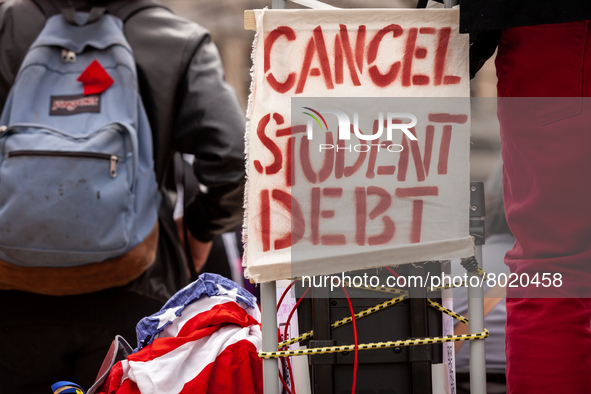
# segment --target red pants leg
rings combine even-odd
[[[591,300],[575,296],[591,286],[591,112],[591,99],[580,99],[591,96],[591,37],[589,20],[571,23],[517,28],[503,31],[497,59],[498,89],[504,171],[503,185],[507,220],[516,238],[515,248],[507,254],[505,261],[513,273],[524,274],[563,272],[568,280],[563,287],[546,294],[550,297],[570,297],[566,298],[532,298],[540,295],[528,290],[508,288],[506,341],[508,389],[510,393],[591,393]],[[532,97],[579,98],[540,101],[515,98]]]

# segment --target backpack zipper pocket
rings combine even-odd
[[[17,150],[8,152],[7,157],[9,158],[23,156],[34,156],[57,157],[87,158],[105,160],[109,160],[109,172],[111,177],[114,178],[117,176],[117,163],[119,159],[117,155],[113,155],[105,153],[91,152],[58,151],[44,150]]]
[[[72,136],[49,127],[19,124],[10,126],[0,137],[0,252],[19,265],[56,266],[70,266],[99,261],[121,254],[133,240],[130,226],[135,200],[132,187],[134,179],[133,168],[134,153],[130,139],[130,134],[124,126],[108,125],[83,137]]]

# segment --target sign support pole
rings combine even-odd
[[[261,300],[262,350],[268,352],[277,351],[277,320],[276,297],[276,282],[262,283],[260,294]],[[264,394],[279,394],[279,380],[278,378],[279,364],[278,358],[262,359],[263,369],[263,388]]]
[[[476,257],[479,267],[483,268],[482,249],[484,242],[484,222],[483,218],[485,215],[484,192],[484,186],[482,182],[471,182],[470,215],[470,233],[474,237],[476,249]],[[485,343],[483,339],[470,340],[470,391],[474,394],[486,394],[486,372],[485,349]],[[469,327],[469,333],[472,334],[484,331],[484,321],[483,288],[480,286],[471,286],[471,278],[476,277],[475,282],[479,282],[481,278],[473,271],[467,274],[469,278],[468,295]]]
[[[260,292],[261,300],[261,307],[262,351],[277,351],[277,331],[276,286],[276,282],[262,283]],[[263,390],[264,394],[280,394],[278,378],[279,364],[279,360],[275,358],[273,359],[263,359]],[[287,0],[272,0],[272,9],[283,9],[287,8]]]

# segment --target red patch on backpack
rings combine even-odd
[[[83,83],[84,87],[84,95],[100,94],[110,87],[114,81],[96,59],[80,74],[77,80]]]

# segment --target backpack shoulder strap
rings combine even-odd
[[[117,0],[109,3],[106,7],[107,12],[119,18],[125,22],[132,16],[144,9],[151,8],[161,8],[168,9],[167,7],[152,0]],[[62,12],[62,11],[55,2],[45,0],[31,0],[41,11],[47,19],[48,18]],[[1,4],[4,0],[0,0]]]
[[[167,7],[152,0],[135,0],[131,1],[127,0],[119,0],[109,4],[107,7],[107,12],[119,18],[125,22],[131,17],[137,13],[145,9],[152,8],[162,8],[168,10]]]
[[[80,26],[93,23],[99,20],[105,12],[107,8],[101,7],[93,7],[90,11],[87,19],[82,23],[84,24],[79,23],[76,19],[76,10],[73,8],[63,8],[62,13],[66,21],[71,25]]]
[[[30,0],[38,7],[45,17],[47,19],[54,15],[59,14],[61,11],[54,2],[50,1],[36,0]]]

